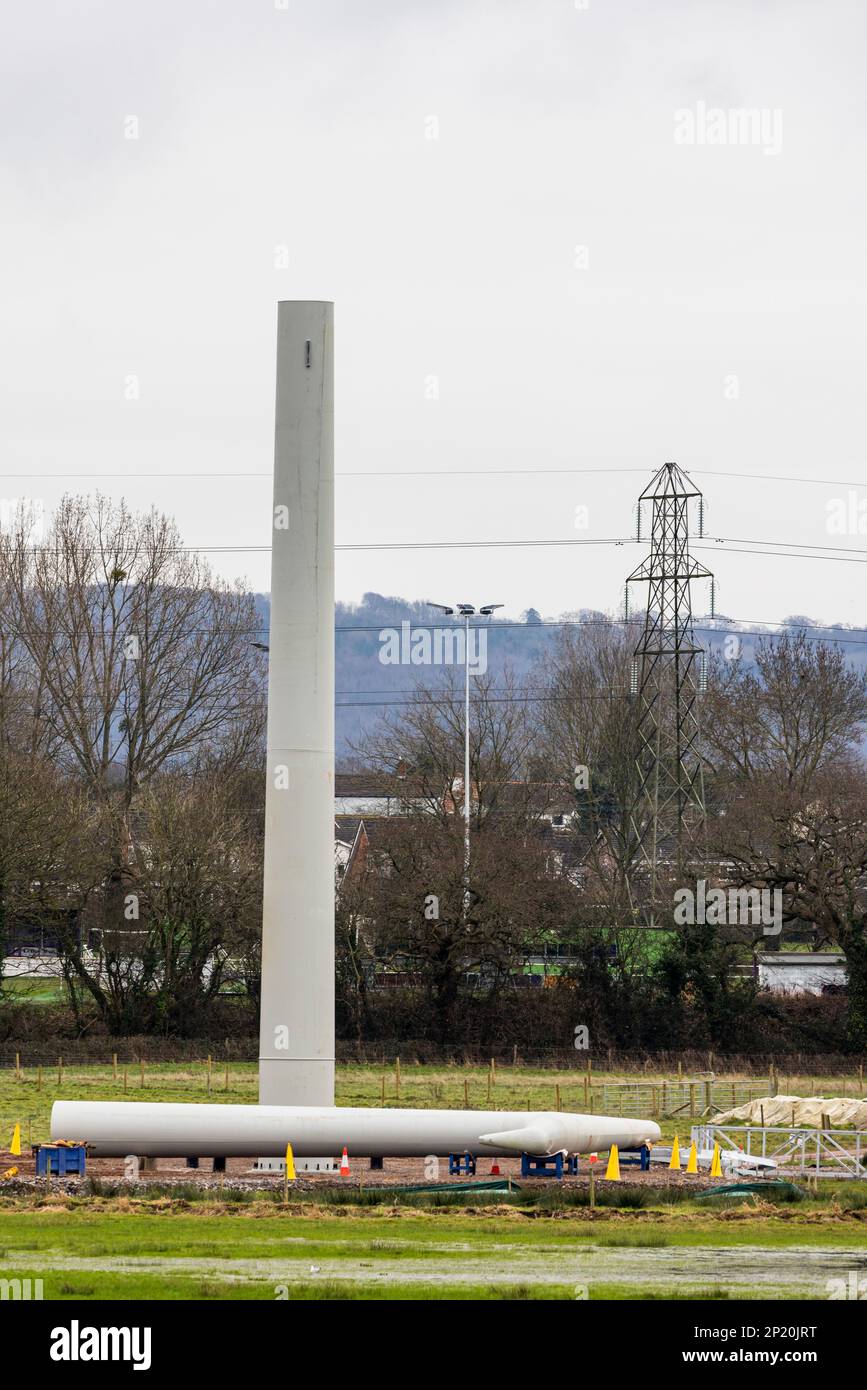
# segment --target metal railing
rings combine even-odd
[[[693,1118],[710,1117],[715,1113],[736,1108],[771,1093],[770,1079],[752,1078],[748,1081],[723,1081],[706,1074],[667,1080],[628,1082],[605,1082],[592,1084],[593,1108],[597,1113],[628,1116],[656,1116],[664,1118]]]
[[[776,1162],[778,1170],[803,1176],[867,1179],[867,1132],[842,1129],[822,1129],[791,1127],[767,1127],[710,1123],[692,1128],[692,1137],[699,1149],[710,1149],[716,1142],[724,1149],[739,1148],[745,1155],[771,1159]]]

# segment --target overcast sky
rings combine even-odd
[[[428,0],[199,0],[58,4],[7,7],[0,66],[3,141],[0,369],[3,497],[41,497],[50,510],[64,488],[101,489],[174,512],[189,544],[245,547],[269,541],[277,299],[320,298],[336,302],[337,542],[628,538],[637,494],[658,464],[675,458],[706,492],[713,535],[867,548],[867,534],[827,534],[828,504],[857,484],[867,512],[864,280],[867,12],[862,1],[688,0]],[[617,607],[637,547],[559,548],[343,553],[338,557],[337,596],[353,600],[369,589],[416,598],[506,603],[505,614]],[[857,563],[740,555],[729,542],[699,555],[719,576],[719,608],[754,622],[797,613],[867,625],[867,572]],[[244,552],[213,557],[221,571],[268,588],[266,559]],[[807,484],[757,482],[759,473],[828,480]],[[515,476],[446,476],[457,470],[526,470]],[[755,125],[731,125],[732,110],[755,111]]]

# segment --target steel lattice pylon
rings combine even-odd
[[[629,577],[627,582],[646,582],[649,586],[644,628],[633,657],[632,691],[637,703],[637,779],[631,819],[639,858],[649,871],[651,914],[661,857],[681,867],[695,849],[706,815],[703,779],[703,762],[698,746],[697,696],[704,679],[704,654],[693,638],[690,581],[712,577],[709,571],[689,555],[689,504],[702,495],[676,463],[665,463],[642,493],[639,502],[652,504],[650,555]]]

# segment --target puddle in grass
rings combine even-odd
[[[418,1253],[414,1259],[389,1248],[379,1259],[377,1249],[346,1246],[347,1254],[322,1256],[321,1245],[311,1244],[316,1253],[306,1257],[300,1251],[289,1258],[157,1257],[73,1257],[58,1251],[16,1251],[16,1272],[23,1274],[29,1268],[43,1276],[49,1270],[73,1273],[108,1272],[185,1276],[192,1278],[276,1284],[344,1281],[381,1285],[397,1283],[449,1284],[557,1284],[568,1283],[621,1285],[658,1290],[662,1287],[761,1291],[764,1296],[827,1298],[826,1280],[847,1277],[850,1271],[867,1276],[867,1250],[791,1246],[773,1249],[759,1247],[621,1248],[582,1247],[581,1251],[525,1249],[509,1246],[475,1254],[463,1248],[449,1257],[440,1246],[415,1246]]]

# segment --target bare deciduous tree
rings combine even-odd
[[[64,967],[74,998],[90,997],[113,1032],[193,1033],[203,1024],[207,1008],[230,978],[232,961],[243,960],[261,927],[261,841],[249,816],[239,809],[230,778],[176,773],[154,779],[136,800],[135,825],[121,868],[107,881],[94,872],[82,901],[84,933],[70,931],[63,950]],[[118,824],[118,810],[103,802],[95,805],[90,862],[100,867],[105,843],[114,839]]]
[[[87,994],[112,1027],[184,1026],[220,984],[232,892],[250,892],[250,864],[240,865],[233,807],[223,802],[224,830],[215,817],[218,785],[224,798],[260,755],[265,714],[262,656],[251,644],[257,627],[253,598],[239,586],[215,580],[203,558],[183,545],[174,522],[154,511],[141,515],[100,497],[65,497],[43,542],[36,539],[30,515],[22,513],[14,530],[0,538],[0,585],[4,600],[3,636],[0,645],[0,734],[35,760],[48,753],[79,800],[77,817],[66,825],[70,890],[82,914],[68,919],[61,933],[63,969],[74,1005]],[[130,885],[146,886],[149,915],[140,927],[124,921],[123,906]],[[172,778],[196,773],[199,785],[182,796]],[[176,831],[185,854],[182,877],[171,838]]]
[[[605,906],[605,926],[627,925],[632,921],[635,893],[634,878],[638,841],[632,817],[637,784],[636,762],[639,750],[635,704],[629,697],[632,659],[638,630],[632,625],[619,627],[600,620],[563,628],[546,671],[548,690],[541,716],[546,755],[554,774],[575,795],[576,831],[587,872],[587,898]],[[586,788],[577,772],[586,769]]]
[[[466,975],[479,973],[479,988],[489,994],[503,987],[516,965],[520,966],[528,949],[540,945],[552,927],[566,923],[575,892],[561,864],[532,823],[510,816],[489,816],[473,839],[469,904],[465,907],[463,836],[460,819],[453,816],[449,822],[424,813],[390,818],[380,829],[376,850],[376,871],[368,882],[368,913],[377,954],[418,973],[433,1002],[440,1041],[453,1042],[460,1034],[461,991]]]
[[[736,798],[713,828],[718,847],[727,859],[734,879],[743,885],[781,891],[785,921],[808,921],[815,925],[822,939],[844,950],[848,968],[848,1034],[851,1047],[862,1051],[867,1045],[867,772],[856,759],[839,760],[813,773],[807,797],[790,778],[785,767],[751,778],[748,790]]]
[[[450,821],[456,805],[462,805],[464,770],[464,693],[462,676],[449,671],[437,687],[419,687],[400,709],[399,715],[385,715],[378,729],[355,750],[367,766],[393,779],[396,796],[403,792],[407,803]],[[537,762],[537,727],[531,704],[510,672],[503,673],[497,687],[490,672],[473,678],[470,709],[470,755],[471,823],[477,830],[488,816],[502,811],[537,816],[544,812],[555,790],[531,776]]]
[[[853,669],[837,645],[809,640],[802,630],[759,641],[753,668],[742,658],[728,661],[718,658],[711,663],[709,686],[704,705],[702,725],[705,751],[720,782],[752,779],[777,771],[796,789],[806,795],[815,773],[846,756],[860,740],[860,729],[867,716],[867,672]]]
[[[27,655],[31,685],[39,692],[40,719],[50,730],[57,754],[69,760],[94,794],[124,797],[126,804],[158,771],[177,765],[209,744],[248,738],[251,716],[261,692],[261,654],[250,644],[257,624],[251,594],[215,580],[203,558],[184,547],[174,522],[157,512],[136,516],[124,505],[97,498],[64,497],[44,542],[36,545],[26,517],[3,545],[0,569],[7,606],[6,623]]]

